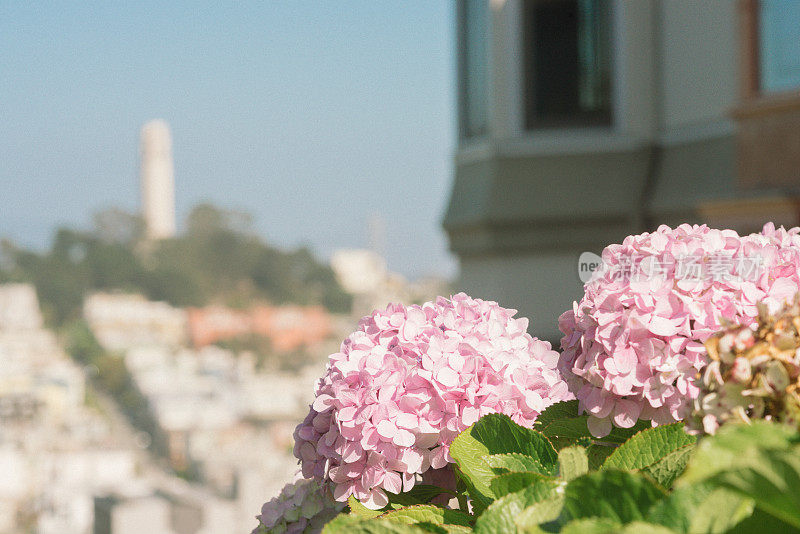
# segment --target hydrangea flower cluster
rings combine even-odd
[[[564,334],[559,368],[579,401],[581,409],[589,414],[589,428],[597,438],[606,435],[613,426],[632,427],[638,419],[651,420],[654,425],[682,420],[691,408],[691,402],[699,393],[693,379],[708,361],[703,342],[720,329],[722,320],[752,327],[758,314],[756,303],[762,301],[773,311],[793,297],[800,285],[800,229],[787,230],[767,224],[761,233],[743,237],[731,230],[717,230],[702,226],[684,224],[675,229],[663,225],[652,233],[630,236],[621,244],[612,245],[603,250],[601,267],[586,284],[584,297],[559,319],[559,327]]]
[[[773,316],[768,310],[762,309],[757,330],[746,326],[736,326],[728,328],[705,342],[710,361],[703,372],[699,396],[694,401],[694,409],[691,417],[686,420],[687,426],[692,433],[714,434],[719,426],[730,421],[749,422],[753,419],[765,419],[778,421],[797,427],[800,423],[800,304],[796,300],[793,305]]]
[[[321,532],[325,524],[331,520],[344,508],[344,503],[339,503],[333,499],[328,488],[317,480],[298,478],[293,482],[286,485],[278,496],[267,502],[262,507],[261,513],[257,518],[260,524],[253,530],[252,534],[298,534],[302,533],[313,534]]]
[[[330,356],[327,372],[317,385],[315,400],[306,419],[295,430],[295,455],[300,459],[304,476],[332,482],[335,499],[345,501],[351,494],[370,508],[381,508],[389,502],[386,492],[399,493],[414,487],[417,474],[444,467],[451,461],[448,445],[461,432],[485,414],[499,412],[510,416],[515,422],[530,427],[542,410],[554,402],[573,398],[557,370],[558,355],[549,344],[527,335],[528,319],[512,317],[517,311],[505,309],[492,302],[474,299],[461,292],[450,300],[440,297],[421,306],[392,305],[360,320],[358,329],[344,341],[339,352]]]

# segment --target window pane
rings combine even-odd
[[[608,124],[611,118],[611,55],[610,0],[526,0],[524,21],[526,94],[526,122],[528,128],[548,126]]]
[[[487,33],[488,23],[488,6],[486,0],[464,0],[460,6],[462,20],[461,25],[460,50],[461,103],[461,129],[463,137],[472,137],[485,134],[488,126],[488,37]]]
[[[784,91],[800,87],[800,0],[762,0],[760,14],[760,66],[761,88],[765,91]]]

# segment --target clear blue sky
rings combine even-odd
[[[410,276],[434,273],[451,275],[456,270],[440,226],[451,183],[454,112],[453,8],[451,1],[272,1],[204,6],[174,2],[60,2],[54,4],[0,1],[0,234],[22,244],[44,248],[59,224],[88,227],[92,212],[112,206],[138,210],[138,129],[148,118],[164,118],[171,124],[173,137],[179,226],[191,207],[203,200],[253,213],[259,230],[268,241],[285,247],[308,243],[324,258],[335,248],[367,246],[366,224],[370,214],[379,213],[385,221],[389,267]]]

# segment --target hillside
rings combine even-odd
[[[45,315],[51,324],[60,325],[79,316],[84,295],[95,290],[117,290],[141,293],[154,300],[163,300],[177,306],[198,306],[213,303],[242,307],[259,300],[275,303],[320,304],[333,312],[349,312],[351,297],[338,284],[330,267],[322,263],[306,248],[283,250],[266,244],[252,229],[252,221],[250,215],[219,209],[207,203],[194,208],[188,219],[185,232],[176,238],[155,242],[144,242],[141,221],[135,216],[116,209],[108,210],[95,216],[92,231],[83,231],[66,228],[58,229],[49,250],[42,252],[27,250],[5,241],[0,250],[0,281],[27,281],[35,284]]]

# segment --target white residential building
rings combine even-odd
[[[153,346],[180,347],[186,343],[187,335],[187,318],[185,310],[173,307],[166,303],[150,301],[137,294],[97,293],[86,297],[84,304],[84,315],[92,331],[100,344],[109,351],[124,351],[132,348]]]
[[[767,221],[795,226],[800,220],[800,2],[794,0],[461,0],[457,1],[459,142],[455,155],[455,179],[444,223],[452,250],[460,257],[461,287],[474,296],[496,300],[530,318],[532,334],[558,341],[557,319],[582,293],[577,260],[583,251],[599,253],[604,246],[661,225],[702,222],[750,233]]]

